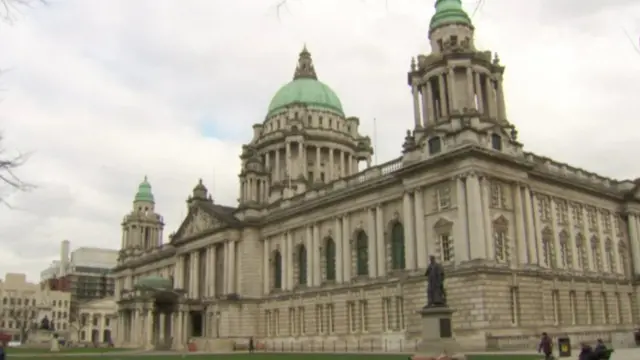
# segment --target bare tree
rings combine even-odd
[[[75,330],[77,342],[81,342],[80,341],[82,329],[83,330],[87,324],[88,317],[87,314],[82,314],[78,305],[79,304],[71,304],[69,311],[69,326],[71,331],[71,328],[74,332]]]
[[[31,330],[36,329],[38,325],[37,322],[38,311],[37,307],[33,306],[18,306],[8,309],[3,309],[4,317],[10,319],[15,323],[15,327],[19,329],[20,333],[20,340],[23,344],[26,340]]]
[[[0,0],[0,20],[4,21],[8,23],[12,23],[23,8],[28,8],[32,7],[36,3],[46,4],[46,0]]]

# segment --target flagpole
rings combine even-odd
[[[378,152],[377,145],[377,121],[375,117],[374,116],[373,123],[373,128],[374,156],[374,165],[378,165],[377,156]]]

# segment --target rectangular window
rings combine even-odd
[[[577,322],[577,300],[575,291],[570,291],[569,294],[569,298],[570,302],[569,303],[570,308],[571,324],[576,326]]]
[[[324,309],[323,305],[316,305],[315,311],[315,315],[316,319],[315,318],[316,324],[316,334],[324,334]]]
[[[383,330],[386,331],[391,331],[391,323],[392,319],[391,315],[393,311],[392,310],[392,303],[390,298],[386,297],[382,299],[383,321]]]
[[[274,332],[276,336],[280,335],[280,332],[279,311],[280,310],[276,309],[273,311],[274,321]]]
[[[616,314],[617,324],[622,324],[623,322],[623,316],[622,301],[620,293],[615,293],[616,305]]]
[[[443,262],[446,262],[453,261],[453,240],[450,234],[449,233],[445,233],[440,235],[439,235],[441,254]]]
[[[360,312],[360,328],[362,332],[367,332],[368,330],[368,304],[367,300],[362,300],[359,302]]]
[[[513,325],[517,325],[519,322],[519,289],[516,287],[511,287],[510,292],[510,309],[511,321]]]
[[[333,304],[327,304],[326,307],[327,327],[328,333],[331,334],[335,333],[334,312],[334,308]]]
[[[602,323],[604,324],[608,324],[609,322],[609,317],[608,319],[609,311],[609,306],[607,296],[605,292],[601,292],[602,308]]]
[[[628,304],[627,323],[631,324],[635,323],[634,315],[633,314],[633,310],[635,307],[634,302],[635,304],[633,293],[629,293],[627,294],[628,300]]]
[[[289,325],[290,335],[296,335],[297,333],[297,326],[296,309],[294,308],[289,308]]]
[[[348,302],[347,303],[347,314],[349,325],[349,331],[354,334],[357,330],[358,319],[357,316],[356,306],[355,302],[351,301],[350,301]]]
[[[306,309],[302,306],[298,308],[298,330],[300,334],[301,335],[305,335],[306,333],[305,310]]]
[[[398,330],[403,330],[405,325],[404,320],[404,302],[403,298],[398,296],[395,299],[396,304],[395,319],[396,320],[395,327]]]
[[[273,335],[272,318],[272,314],[270,310],[266,310],[265,313],[265,320],[266,330],[267,336],[271,336]]]
[[[555,325],[559,325],[561,321],[560,303],[559,298],[559,294],[558,290],[553,290],[552,293],[552,303],[553,307],[554,323]]]

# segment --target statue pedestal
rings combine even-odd
[[[60,347],[59,342],[57,336],[54,336],[51,340],[51,344],[50,351],[53,352],[58,352],[60,351]]]
[[[426,307],[418,311],[421,317],[422,337],[422,341],[418,344],[417,353],[412,359],[419,360],[436,359],[445,353],[449,359],[458,359],[456,360],[466,359],[465,355],[461,353],[461,348],[453,336],[452,317],[454,310],[444,306],[442,307]]]

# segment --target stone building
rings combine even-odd
[[[14,341],[26,341],[34,326],[38,326],[42,323],[42,319],[46,316],[49,321],[53,323],[53,329],[59,334],[63,336],[69,331],[69,315],[70,297],[69,293],[53,290],[40,284],[28,282],[25,274],[7,273],[4,280],[0,282],[0,331],[11,335]]]
[[[100,343],[107,344],[113,341],[115,337],[117,312],[117,303],[113,297],[106,297],[106,298],[80,303],[77,310],[79,319],[77,324],[72,324],[73,331],[70,334],[70,339],[77,342],[83,342],[95,344]]]
[[[376,349],[418,338],[420,331],[417,310],[425,304],[424,272],[431,254],[446,266],[448,301],[454,309],[454,330],[461,343],[470,348],[531,346],[541,331],[570,334],[575,341],[611,337],[614,332],[630,330],[638,317],[638,292],[633,280],[640,272],[640,181],[614,180],[523,150],[514,123],[507,118],[503,88],[504,67],[496,55],[475,48],[473,25],[458,0],[437,0],[429,34],[432,52],[412,59],[407,79],[413,95],[414,120],[402,144],[402,156],[383,165],[369,166],[373,150],[369,138],[360,134],[358,118],[345,115],[338,96],[319,80],[308,49],[301,51],[293,79],[275,94],[263,122],[253,126],[253,139],[242,148],[239,201],[236,207],[217,205],[200,181],[187,201],[188,215],[166,244],[162,242],[163,219],[157,212],[148,180],[140,184],[131,212],[123,220],[122,250],[115,273],[119,303],[119,341],[122,345],[151,347],[155,344],[182,349],[189,340],[209,348],[253,336],[269,344],[294,343],[305,348],[365,345]],[[368,166],[360,172],[360,162]]]

